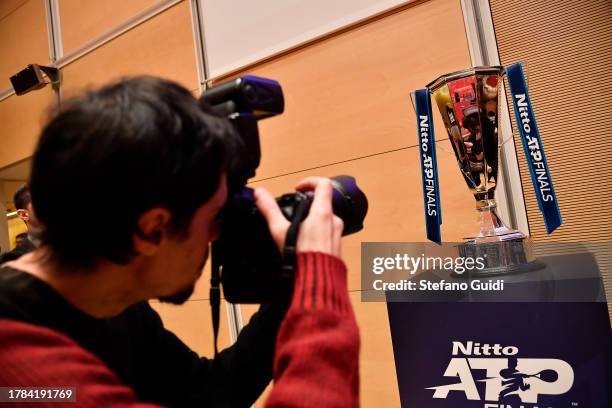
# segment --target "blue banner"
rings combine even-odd
[[[442,222],[437,167],[434,126],[432,118],[430,97],[428,89],[419,89],[414,92],[414,97],[419,143],[423,190],[425,213],[426,231],[428,239],[439,244],[441,243],[441,237],[440,226]]]
[[[521,64],[517,63],[506,68],[506,72],[514,106],[516,124],[520,134],[534,189],[540,209],[544,217],[547,233],[550,234],[563,223],[546,158],[528,92]]]

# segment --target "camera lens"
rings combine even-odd
[[[368,202],[366,196],[359,188],[354,177],[345,175],[331,177],[333,189],[332,205],[334,214],[343,220],[344,224],[343,235],[351,234],[360,231],[363,227],[363,221],[367,213],[368,207]]]

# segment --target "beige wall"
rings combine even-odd
[[[174,80],[191,90],[199,89],[189,6],[187,2],[181,2],[137,27],[63,68],[64,80],[62,91],[64,97],[69,97],[85,89],[100,85],[123,76],[134,75],[154,75]]]
[[[240,71],[279,79],[285,92],[286,114],[261,122],[262,164],[253,184],[268,187],[275,195],[291,191],[296,182],[307,175],[353,174],[369,198],[370,208],[364,232],[343,239],[344,257],[349,269],[349,287],[362,335],[361,368],[361,400],[364,407],[400,405],[385,303],[361,303],[359,277],[360,241],[423,241],[425,237],[416,125],[408,92],[424,85],[442,73],[464,68],[470,64],[459,0],[431,0],[413,2],[376,18],[358,24]],[[199,86],[188,2],[181,2],[63,68],[64,82],[62,93],[66,97],[124,75],[141,74],[158,75],[176,80],[197,94]],[[52,101],[50,89],[46,89],[20,97],[12,96],[0,103],[0,168],[23,159],[31,154],[46,108]],[[69,52],[153,3],[149,1],[124,2],[113,1],[113,7],[97,2],[60,0],[65,52]],[[166,325],[198,353],[211,356],[212,339],[208,295],[208,269],[191,299],[183,307],[171,307],[154,302]],[[476,229],[473,200],[458,172],[453,156],[442,150],[438,153],[444,217],[442,233],[445,240],[457,240]],[[38,33],[44,23],[34,5],[43,3],[31,0],[3,18],[0,7],[0,32],[19,11],[31,17]],[[35,56],[23,55],[15,47],[15,63],[5,69],[12,74],[29,62],[38,61]],[[229,345],[228,330],[223,311],[220,344]],[[436,116],[440,147],[447,150],[442,124]],[[254,306],[243,306],[245,322],[254,310]],[[40,52],[48,59],[46,41]],[[27,41],[40,42],[37,38],[26,36]]]
[[[37,0],[0,2],[0,91],[10,86],[9,77],[30,63],[49,64],[49,54],[46,25],[44,2]]]
[[[138,13],[155,4],[157,0],[114,0],[94,1],[72,0],[59,0],[59,11],[64,53],[69,53],[82,46],[86,43],[101,35],[110,29],[124,22]]]
[[[491,7],[501,63],[506,65],[519,61],[525,61],[526,74],[533,106],[564,223],[551,235],[547,235],[544,223],[531,182],[523,150],[519,148],[518,155],[527,211],[532,239],[541,242],[564,242],[581,243],[595,255],[602,275],[608,300],[612,300],[612,252],[610,245],[612,234],[612,197],[610,193],[612,170],[609,159],[612,154],[610,115],[609,99],[612,94],[612,82],[606,80],[612,61],[612,3],[608,0],[588,0],[560,3],[558,7],[548,7],[550,3],[545,0],[534,0],[520,5],[508,0],[491,0]],[[554,38],[554,41],[524,41],[524,33],[536,33],[541,38]],[[515,127],[515,144],[520,145]],[[608,304],[612,322],[612,303]]]
[[[199,90],[194,43],[188,2],[183,1],[131,30],[69,64],[63,68],[62,98],[66,98],[90,88],[127,75],[156,75],[177,81],[191,90]],[[44,3],[38,0],[28,0],[0,19],[0,92],[10,86],[8,78],[30,63],[49,64],[49,58]],[[18,97],[14,95],[0,102],[0,169],[27,158],[32,154],[39,132],[53,108],[53,92],[49,86],[41,90]],[[64,41],[68,48],[67,52],[92,40],[94,36],[110,30],[127,17],[156,2],[151,0],[136,2],[113,2],[117,4],[126,4],[126,10],[119,12],[107,2],[88,2],[60,1],[61,26],[68,31],[64,34]],[[83,7],[88,4],[93,5],[93,9]],[[83,13],[80,19],[75,13]]]
[[[9,77],[21,70],[28,64],[35,63],[49,65],[49,52],[46,25],[44,2],[37,0],[0,2],[0,92],[10,87]],[[46,88],[18,98],[13,95],[0,103],[0,169],[18,161],[30,155],[47,108],[52,101],[52,92]]]
[[[0,102],[0,168],[9,166],[31,156],[40,131],[52,108],[53,98],[53,92],[48,86],[36,92],[32,92],[19,97],[14,95]]]

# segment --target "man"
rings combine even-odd
[[[26,183],[16,191],[13,198],[14,203],[18,217],[22,219],[26,225],[28,232],[28,237],[32,243],[36,243],[37,240],[35,236],[36,231],[41,227],[35,215],[32,203],[30,191],[28,186]]]
[[[30,242],[28,238],[28,234],[26,233],[21,233],[17,235],[16,235],[15,239],[16,247],[25,247],[30,245]]]
[[[0,264],[17,259],[24,254],[33,251],[34,247],[28,237],[28,233],[19,233],[15,238],[15,248],[12,250],[0,256]]]
[[[269,406],[357,406],[357,369],[358,335],[346,288],[346,271],[339,257],[342,224],[331,210],[331,185],[327,179],[306,179],[296,188],[316,191],[311,211],[301,226],[298,238],[298,267],[293,299],[285,317],[287,304],[264,305],[239,335],[237,342],[214,359],[200,358],[164,327],[159,317],[145,301],[154,298],[180,305],[190,296],[208,255],[208,244],[218,235],[215,219],[227,198],[226,175],[232,150],[227,140],[236,137],[232,126],[224,119],[202,111],[190,92],[175,83],[141,76],[113,84],[73,100],[44,128],[34,155],[30,186],[38,217],[42,225],[40,248],[2,267],[0,277],[0,386],[76,386],[78,406],[140,406],[137,400],[169,406],[250,406],[275,374],[275,385],[269,400]],[[281,249],[288,224],[270,194],[264,190],[256,191],[257,205],[267,220],[275,241]],[[327,287],[312,276],[323,276]]]
[[[24,240],[21,233],[16,238],[16,247],[0,256],[0,264],[17,259],[23,255],[33,250],[39,242],[35,232],[39,230],[40,226],[35,216],[31,201],[31,197],[29,189],[26,183],[16,191],[14,195],[13,200],[16,210],[17,216],[23,220],[28,230]]]

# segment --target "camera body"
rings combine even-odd
[[[269,231],[266,220],[256,207],[252,189],[246,186],[249,178],[253,177],[260,162],[261,155],[257,120],[281,114],[285,108],[281,85],[274,80],[252,76],[245,76],[211,88],[203,93],[201,99],[218,113],[226,116],[235,126],[239,139],[231,142],[236,147],[228,175],[228,200],[219,217],[220,236],[212,245],[211,259],[214,277],[219,270],[225,298],[232,303],[258,303],[291,298],[294,276],[283,267],[283,258]],[[343,236],[362,230],[368,206],[366,195],[357,187],[355,179],[349,176],[332,177],[333,194],[332,201],[333,212],[344,221]],[[313,192],[284,194],[276,199],[287,220],[293,220],[299,205],[307,210],[300,217],[305,218],[313,198]]]

